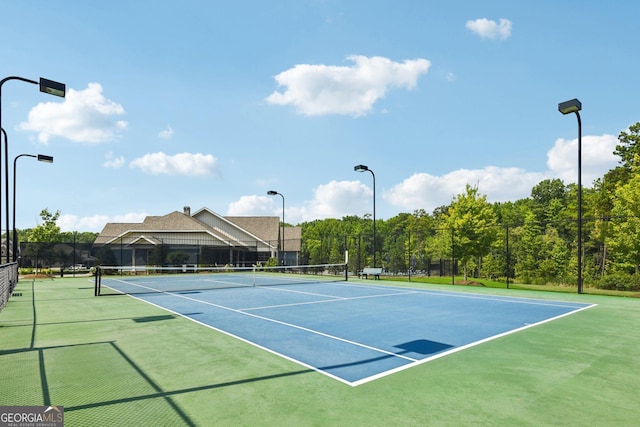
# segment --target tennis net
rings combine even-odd
[[[316,265],[281,266],[271,267],[258,266],[246,267],[202,267],[193,265],[178,267],[125,267],[101,266],[96,269],[95,278],[95,295],[139,294],[164,292],[169,293],[189,292],[214,289],[267,286],[277,286],[342,281],[347,281],[346,264],[321,264]]]

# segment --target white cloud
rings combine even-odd
[[[276,105],[294,105],[299,113],[310,116],[333,114],[362,116],[371,110],[375,102],[384,97],[390,87],[414,88],[420,75],[427,72],[431,64],[427,59],[406,60],[401,63],[382,57],[370,57],[353,55],[346,58],[355,64],[351,66],[335,66],[300,64],[275,76],[278,85],[286,87],[284,92],[275,91],[266,98],[267,102]]]
[[[52,102],[40,103],[29,112],[27,121],[19,124],[18,129],[38,133],[38,139],[42,144],[47,144],[50,138],[56,136],[66,138],[72,141],[87,143],[100,143],[114,140],[127,126],[127,121],[113,119],[117,116],[122,116],[125,112],[121,105],[106,98],[102,95],[102,86],[97,83],[90,83],[86,89],[79,91],[69,89],[63,102]]]
[[[303,221],[310,221],[319,218],[340,218],[347,215],[363,215],[366,213],[372,213],[372,205],[371,201],[373,192],[365,185],[357,181],[333,181],[320,185],[313,190],[313,200],[305,202],[304,206],[297,208],[292,208],[291,211],[294,217],[298,217]]]
[[[259,216],[263,215],[268,216],[278,216],[276,204],[281,206],[281,204],[277,204],[271,196],[260,196],[253,195],[249,196],[243,196],[237,201],[230,204],[227,211],[227,216]]]
[[[384,203],[399,208],[404,212],[412,212],[420,208],[430,212],[443,205],[449,205],[455,196],[464,193],[466,185],[477,186],[481,194],[486,195],[489,202],[507,202],[530,197],[531,189],[545,179],[560,179],[566,184],[577,182],[577,140],[558,139],[548,153],[547,171],[533,172],[519,168],[490,166],[480,169],[460,169],[438,176],[417,172],[385,191],[378,190],[377,198],[378,218]],[[372,188],[358,181],[332,181],[314,188],[312,199],[299,204],[287,203],[285,220],[292,224],[326,218],[341,218],[345,216],[372,214]],[[618,139],[611,135],[587,136],[582,137],[583,177],[582,182],[585,187],[590,187],[595,179],[601,177],[608,171],[618,165],[618,157],[612,154]],[[281,215],[281,203],[268,196],[245,196],[230,205],[229,215]]]
[[[467,184],[478,187],[480,194],[486,194],[489,202],[497,202],[520,199],[529,196],[532,187],[548,177],[543,173],[527,172],[518,168],[502,168],[490,166],[485,168],[473,170],[462,169],[450,172],[442,176],[435,176],[425,173],[416,173],[411,176],[384,193],[383,198],[389,203],[409,211],[424,209],[429,212],[440,206],[449,204],[454,196],[463,193]]]
[[[478,187],[480,193],[485,194],[490,202],[513,201],[531,196],[531,188],[546,179],[560,179],[566,184],[577,182],[577,139],[571,140],[558,139],[554,145],[548,152],[547,170],[542,172],[529,172],[519,168],[503,168],[492,166],[474,170],[459,169],[440,176],[435,176],[424,173],[417,173],[394,186],[383,194],[384,200],[393,205],[411,211],[424,208],[428,213],[438,206],[448,205],[454,196],[463,193],[467,184]],[[583,136],[582,141],[582,185],[589,188],[597,178],[601,177],[608,171],[618,165],[618,157],[612,154],[618,141],[614,135],[604,135],[600,136]]]
[[[285,221],[292,224],[324,218],[340,218],[347,215],[363,215],[372,211],[372,190],[358,181],[333,181],[316,187],[313,191],[313,199],[305,202],[301,205],[285,205]],[[282,216],[282,210],[281,199],[268,196],[243,196],[237,201],[230,204],[226,215],[235,216],[244,216],[261,215]]]
[[[144,212],[132,213],[134,212],[110,217],[106,215],[96,215],[85,217],[80,217],[70,214],[61,214],[56,224],[60,227],[61,231],[81,231],[98,232],[102,230],[106,224],[111,222],[122,223],[139,223],[143,221],[148,214]]]
[[[160,139],[170,139],[173,135],[174,132],[171,126],[169,125],[168,124],[167,129],[160,131],[158,135]]]
[[[487,167],[479,170],[457,170],[441,176],[435,176],[424,173],[416,173],[382,194],[378,194],[378,211],[380,207],[380,196],[386,203],[400,208],[407,213],[421,208],[429,212],[440,206],[450,204],[455,195],[464,193],[466,184],[477,185],[481,193],[487,195],[490,202],[508,201],[528,197],[532,187],[550,176],[544,173],[532,173],[516,168]],[[367,214],[371,215],[373,209],[372,200],[373,192],[370,187],[358,181],[332,181],[326,184],[320,185],[313,190],[313,198],[300,204],[290,204],[286,206],[285,221],[292,224],[326,218],[340,218],[350,215],[363,216]],[[239,200],[230,204],[227,215],[281,215],[281,204],[266,196],[244,196]]]
[[[105,155],[105,161],[103,162],[103,166],[107,168],[112,168],[117,169],[122,167],[125,163],[125,158],[122,156],[117,157],[111,152],[107,152]]]
[[[609,170],[614,168],[619,165],[619,157],[614,154],[615,148],[619,142],[616,136],[606,134],[599,136],[582,136],[582,184],[585,186],[590,186],[594,180],[602,176]],[[549,151],[547,155],[547,165],[554,175],[566,182],[577,182],[578,168],[578,139],[568,140],[560,138]]]
[[[489,20],[485,18],[481,18],[479,19],[467,21],[466,28],[483,38],[494,39],[501,39],[503,40],[509,38],[511,35],[512,22],[507,19],[501,18],[497,24],[494,20]]]
[[[161,152],[147,154],[130,162],[129,166],[132,168],[137,168],[148,174],[157,175],[163,174],[172,175],[199,176],[213,175],[219,177],[220,173],[219,165],[217,160],[213,155],[197,153],[180,153],[172,156]]]

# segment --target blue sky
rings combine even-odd
[[[366,164],[376,176],[376,213],[378,218],[446,205],[470,183],[492,202],[528,198],[531,188],[544,179],[560,177],[566,184],[577,180],[577,120],[557,112],[557,103],[577,97],[583,103],[583,184],[587,186],[619,163],[612,153],[619,133],[640,120],[634,89],[638,86],[639,3],[624,1],[363,1],[315,0],[102,2],[0,0],[1,77],[47,78],[67,83],[66,99],[51,97],[22,82],[7,81],[2,88],[2,126],[9,135],[9,160],[22,153],[54,155],[53,165],[21,157],[17,169],[17,228],[36,227],[42,208],[62,213],[58,225],[65,231],[100,231],[106,222],[138,222],[148,215],[163,215],[190,205],[192,211],[206,207],[222,215],[282,215],[282,198],[266,195],[272,189],[285,195],[286,221],[293,224],[320,218],[372,213],[372,175],[353,172],[354,165]]]

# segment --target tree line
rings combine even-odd
[[[345,249],[349,251],[349,270],[353,272],[365,266],[372,266],[375,251],[378,267],[384,267],[390,274],[411,273],[429,274],[431,266],[438,260],[449,260],[458,267],[458,273],[466,278],[473,277],[533,284],[577,285],[578,259],[577,184],[565,184],[561,179],[546,179],[534,186],[529,197],[511,202],[489,203],[476,187],[467,185],[464,192],[453,197],[451,203],[437,208],[431,213],[421,210],[399,214],[392,218],[376,220],[376,237],[374,246],[372,218],[368,215],[310,221],[301,224],[303,245],[301,259],[308,264],[337,263],[343,261]],[[582,277],[585,285],[609,289],[640,290],[640,121],[619,134],[614,154],[619,157],[619,165],[594,182],[592,187],[582,189]]]
[[[377,265],[392,274],[413,273],[431,274],[434,265],[444,261],[466,279],[473,277],[533,284],[577,285],[578,257],[577,185],[557,179],[546,179],[534,186],[529,197],[511,202],[489,203],[476,187],[467,185],[464,192],[453,197],[451,203],[437,208],[431,214],[422,209],[409,213],[401,213],[389,219],[377,219],[375,243],[371,216],[346,216],[341,219],[324,219],[302,223],[302,248],[299,264],[343,263],[345,251],[349,251],[349,271],[355,272],[367,266],[373,266],[374,250]],[[640,122],[619,133],[614,155],[619,156],[619,164],[582,191],[582,274],[585,285],[609,289],[640,290]],[[91,244],[99,233],[62,232],[56,224],[60,212],[41,211],[42,223],[35,228],[19,231],[19,241],[24,242],[71,242]]]

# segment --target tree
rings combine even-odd
[[[340,220],[331,218],[302,223],[302,247],[300,257],[301,264],[308,264],[343,263],[345,256],[345,250],[349,249],[349,270],[357,271],[367,264],[367,257],[372,255],[372,246],[368,245],[371,241],[368,235],[362,236],[363,230],[368,229],[366,224],[371,222],[366,218],[360,218],[356,216],[346,216]]]
[[[605,276],[608,264],[608,246],[607,241],[610,234],[612,212],[617,188],[627,183],[631,176],[631,171],[622,166],[619,166],[607,172],[603,178],[599,178],[594,182],[593,203],[593,209],[592,213],[594,218],[593,230],[590,236],[597,246],[596,253],[594,262],[597,266],[600,278]]]
[[[451,258],[464,269],[465,277],[475,269],[483,277],[503,277],[508,268],[509,277],[527,283],[573,283],[577,270],[577,185],[573,183],[566,185],[559,179],[547,179],[532,187],[530,198],[490,205],[494,213],[489,212],[485,197],[478,194],[477,188],[467,186],[464,193],[455,197],[450,204],[437,207],[430,215],[420,208],[412,214],[401,213],[386,220],[377,219],[376,254],[391,271],[401,271],[416,267],[420,270],[429,270],[432,259]],[[608,272],[640,273],[640,193],[640,150],[640,122],[620,133],[615,152],[620,158],[621,165],[609,171],[590,188],[582,189],[582,259],[585,280],[603,279]],[[350,250],[350,271],[371,263],[373,251],[372,224],[370,214],[363,217],[346,217],[341,220],[327,219],[303,224],[303,255],[317,263],[329,262],[342,253],[343,246]]]
[[[38,225],[35,228],[31,229],[28,235],[28,241],[31,242],[51,243],[60,241],[60,228],[56,223],[60,216],[60,211],[57,211],[53,214],[46,208],[39,213],[43,223]]]
[[[518,237],[526,218],[530,217],[532,221],[535,221],[535,217],[532,212],[531,205],[531,199],[521,199],[515,202],[506,202],[494,203],[493,208],[496,214],[497,222],[500,226],[501,231],[498,232],[496,241],[492,247],[491,255],[484,260],[482,266],[482,272],[485,277],[502,277],[515,278],[515,272],[514,265],[518,258]]]
[[[537,278],[537,269],[539,258],[541,228],[532,211],[526,215],[523,225],[515,228],[512,233],[512,242],[514,243],[517,261],[515,266],[516,276],[525,283],[530,283]]]
[[[384,231],[380,234],[388,236],[384,240],[383,252],[384,256],[383,261],[388,269],[394,274],[403,271],[407,271],[409,267],[409,248],[408,244],[409,232],[409,225],[414,219],[409,213],[402,213],[386,221],[383,227],[379,227]]]
[[[568,250],[566,242],[560,237],[556,229],[552,226],[548,226],[544,234],[540,236],[540,243],[539,258],[537,264],[538,265],[536,274],[538,280],[544,283],[566,283],[569,281],[568,274],[568,269],[570,256]]]
[[[413,212],[412,219],[408,225],[408,229],[409,237],[407,242],[410,255],[411,270],[426,270],[429,266],[430,261],[426,251],[427,243],[431,236],[435,235],[435,220],[431,215],[427,214],[425,210],[420,209]]]
[[[78,244],[85,243],[92,244],[95,240],[99,234],[95,232],[83,232],[68,231],[60,233],[60,242],[74,242]]]
[[[619,187],[614,194],[616,195],[612,211],[612,213],[616,220],[612,221],[611,234],[607,241],[609,246],[613,249],[616,264],[623,269],[627,268],[632,269],[634,273],[638,273],[640,266],[640,218],[636,217],[640,209],[640,154],[637,154],[633,164],[635,165],[632,169],[632,176],[627,183]]]
[[[442,237],[447,238],[453,232],[453,246],[454,256],[462,261],[465,281],[468,277],[468,268],[469,261],[477,259],[479,261],[481,257],[490,253],[491,246],[495,240],[497,231],[497,217],[492,207],[486,200],[486,195],[480,196],[477,187],[473,187],[467,184],[465,193],[455,197],[447,213],[443,215],[444,232]]]
[[[618,137],[619,142],[613,153],[619,156],[621,165],[608,171],[602,179],[597,179],[594,184],[594,228],[591,235],[598,246],[594,261],[602,279],[605,275],[608,264],[608,242],[613,241],[609,238],[610,230],[610,223],[612,219],[616,190],[628,183],[632,176],[632,170],[636,164],[634,160],[640,152],[640,122],[629,127],[629,132],[621,131]]]
[[[46,207],[40,213],[42,223],[31,229],[27,235],[26,255],[33,259],[39,260],[36,262],[41,265],[43,260],[50,266],[54,261],[57,255],[53,253],[53,247],[55,243],[60,242],[60,229],[56,223],[60,215],[59,210],[52,214]],[[58,255],[61,261],[64,261],[61,255]]]
[[[544,180],[538,184],[532,189],[530,206],[537,220],[544,230],[548,224],[553,224],[563,238],[569,238],[571,228],[567,222],[570,217],[568,209],[570,191],[571,187],[566,186],[560,179],[553,179],[551,180]]]
[[[640,122],[639,122],[629,127],[629,132],[621,131],[618,137],[619,143],[614,150],[614,154],[620,156],[621,160],[620,161],[624,168],[630,169],[637,164],[638,156],[640,153]]]
[[[556,199],[562,202],[566,201],[566,188],[563,182],[559,179],[548,179],[542,181],[531,189],[531,199],[533,203],[533,209],[540,220],[544,219],[544,209],[550,202],[552,200]]]

